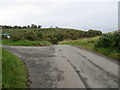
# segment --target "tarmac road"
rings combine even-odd
[[[32,88],[118,88],[118,63],[111,61],[111,59],[104,57],[101,56],[83,49],[68,45],[55,45],[42,47],[38,47],[12,46],[6,46],[4,45],[3,47],[8,50],[12,52],[16,55],[20,57],[25,63],[27,67],[30,76],[29,80],[31,81],[30,86]]]

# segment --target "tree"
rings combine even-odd
[[[30,26],[30,25],[28,25],[27,27],[29,30]]]
[[[43,25],[38,25],[38,28],[41,28],[42,26]]]
[[[102,32],[98,30],[89,30],[88,33],[88,37],[93,37],[98,35],[102,35]]]
[[[13,29],[18,29],[18,26],[13,26]]]
[[[15,25],[17,26],[10,27],[12,26],[8,26],[9,29],[13,29],[11,28],[16,29],[21,29],[23,27],[19,26]]]
[[[33,24],[31,24],[31,28],[37,28],[37,25]]]
[[[62,41],[63,39],[63,34],[59,33],[56,35],[57,40]]]
[[[58,26],[54,27],[57,28],[58,28]]]
[[[26,27],[28,26],[23,26],[24,29],[28,28]]]

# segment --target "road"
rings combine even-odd
[[[25,63],[30,76],[29,80],[31,81],[30,86],[32,88],[118,88],[118,63],[112,62],[111,59],[104,57],[89,51],[76,47],[68,45],[54,45],[50,46],[40,47],[16,46],[2,46],[6,49],[12,52],[16,55],[20,57]]]

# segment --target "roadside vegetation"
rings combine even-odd
[[[120,32],[116,32],[118,33],[110,34],[111,33],[107,34],[103,34],[102,36],[99,36],[91,38],[87,38],[76,40],[69,40],[60,42],[59,44],[64,45],[77,45],[88,49],[93,50],[97,52],[105,55],[115,59],[120,60]]]
[[[102,34],[102,32],[98,30],[91,30],[85,31],[72,29],[64,28],[57,28],[59,27],[52,28],[54,27],[46,28],[41,28],[41,25],[36,25],[32,24],[30,27],[30,25],[21,27],[22,26],[2,26],[3,30],[2,29],[2,33],[6,32],[10,33],[11,37],[10,39],[6,39],[6,37],[2,35],[3,41],[2,39],[2,44],[7,45],[27,46],[45,46],[55,44],[60,44],[77,45],[82,46],[82,47],[90,49],[108,56],[115,59],[120,59],[120,51],[119,53],[120,45],[120,33],[115,31],[107,34]]]
[[[2,44],[4,45],[8,45],[19,46],[44,46],[51,45],[51,43],[47,41],[34,41],[26,40],[22,40],[14,41],[11,39],[7,40],[9,39],[4,39],[6,40],[2,40]]]
[[[24,64],[18,57],[7,51],[3,49],[2,50],[2,88],[25,88],[29,87],[27,85],[27,75],[26,70]]]
[[[21,41],[23,41],[27,42],[31,44],[32,42],[29,41],[38,42],[42,42],[40,43],[45,42],[42,44],[46,44],[45,43],[49,45],[48,42],[52,44],[56,44],[61,41],[66,40],[75,40],[87,37],[89,38],[90,37],[99,36],[97,35],[102,35],[102,32],[98,30],[91,30],[85,31],[72,29],[64,28],[57,28],[59,27],[54,28],[50,27],[52,28],[42,28],[31,25],[31,28],[30,26],[25,28],[25,27],[23,28],[22,26],[21,28],[16,26],[17,27],[12,27],[12,30],[11,27],[9,27],[3,26],[3,28],[2,33],[4,34],[5,32],[10,33],[11,37],[11,41],[5,41],[6,37],[7,36],[2,35],[3,40],[3,44],[6,44],[6,42],[11,42],[8,44],[15,42],[15,44],[17,40],[17,42],[19,41],[23,44]],[[36,44],[32,44],[33,46],[38,45],[38,43]]]
[[[0,90],[2,87],[2,48],[0,46]]]
[[[41,28],[41,25],[37,26],[33,24],[30,26],[22,26],[24,27],[16,26],[2,26],[3,30],[2,31],[2,43],[3,45],[7,45],[26,46],[45,46],[54,44],[67,45],[75,45],[92,50],[110,57],[116,59],[120,59],[120,32],[116,32],[102,35],[102,32],[98,30],[91,30],[85,31],[72,29],[62,28],[57,28],[59,27],[53,28]],[[1,55],[2,61],[2,74],[3,78],[2,85],[3,88],[27,88],[27,84],[26,86],[27,80],[27,76],[24,64],[23,63],[18,57],[7,51],[3,49],[2,50],[2,57]],[[3,35],[5,32],[10,33],[10,39]]]
[[[41,25],[37,26],[33,24],[32,23],[31,28],[28,24],[28,26],[19,27],[21,26],[2,26],[2,44],[5,45],[25,46],[45,46],[54,44],[58,44],[60,41],[69,40],[77,40],[77,39],[93,37],[95,36],[102,35],[102,32],[98,30],[93,30],[85,31],[72,29],[62,28],[57,28],[59,27],[54,28],[50,27],[51,28],[41,28]],[[27,77],[25,68],[23,62],[17,57],[11,53],[3,49],[2,54],[3,54],[2,57],[3,73],[2,71],[3,80],[2,87],[5,88],[25,88],[27,87],[26,82],[27,84]],[[10,36],[10,38],[6,37],[9,36]]]
[[[86,38],[75,40],[66,40],[58,43],[61,45],[76,45],[84,47],[82,48],[93,49],[95,44],[100,37],[101,36],[98,36],[90,38]]]

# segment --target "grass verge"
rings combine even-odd
[[[2,49],[2,88],[26,88],[28,87],[26,83],[27,83],[27,74],[24,64],[20,59],[21,58],[19,58],[10,52],[6,51],[7,50]]]
[[[63,45],[76,45],[80,46],[84,48],[88,48],[87,49],[95,51],[99,53],[107,56],[111,58],[119,60],[120,58],[120,51],[112,48],[97,48],[96,49],[95,44],[100,37],[101,36],[97,36],[97,37],[90,38],[86,38],[77,40],[69,40],[63,41],[58,44]]]
[[[51,45],[51,43],[47,41],[36,41],[22,40],[17,41],[9,40],[2,40],[2,44],[4,45],[8,45],[21,46],[44,46]]]
[[[0,46],[0,90],[2,87],[2,48]]]

